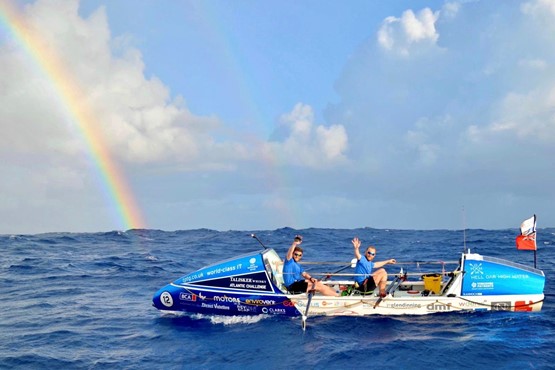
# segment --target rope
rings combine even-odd
[[[488,304],[479,302],[475,302],[471,300],[461,297],[463,296],[458,296],[457,298],[473,304],[481,306],[490,307],[492,303]],[[544,298],[540,300],[535,302],[529,303],[525,303],[523,304],[518,306],[518,307],[529,307],[534,305],[538,303],[544,302]],[[514,306],[510,306],[508,307],[513,309],[517,307],[517,306]]]
[[[326,262],[322,261],[318,262],[319,261],[314,262],[310,262],[302,261],[303,262],[298,262],[299,264],[304,265],[347,265],[351,263],[350,261],[348,262]]]
[[[362,304],[375,303],[375,297],[369,297],[367,298],[362,298],[358,300],[340,307],[330,307],[331,310],[328,312],[339,311],[345,308],[351,308]],[[457,307],[450,303],[446,303],[436,300],[435,303],[442,304],[451,307],[451,309],[462,311],[471,310],[470,308],[466,307]],[[459,296],[455,298],[457,298],[476,305],[478,306],[491,307],[491,303],[489,304],[473,301]],[[530,303],[525,303],[518,306],[519,308],[528,307],[532,306],[536,304],[544,302],[544,299],[538,301]],[[410,307],[388,307],[388,309],[401,310],[410,310],[414,308]],[[515,309],[517,306],[508,306],[509,309]]]
[[[420,265],[439,264],[443,265],[448,264],[459,264],[459,261],[408,261],[406,262],[396,262],[396,265],[417,265],[418,268]],[[346,262],[324,261],[303,261],[298,264],[305,265],[343,265],[350,264],[350,261]]]
[[[366,274],[344,273],[338,273],[316,272],[311,272],[311,275],[318,275],[343,276],[352,276],[350,277],[359,276],[366,276]],[[438,274],[438,272],[436,271],[431,271],[429,272],[407,273],[406,274],[407,276],[418,276],[432,274]],[[397,273],[389,273],[386,275],[391,276],[395,276],[399,275],[398,271]],[[460,273],[460,271],[454,271],[455,274]],[[291,274],[289,273],[284,273],[284,275],[287,274]],[[445,273],[446,276],[449,273]],[[405,274],[404,272],[403,275],[405,275]]]
[[[400,265],[398,264],[405,265],[414,264],[418,267],[421,265],[435,264],[439,264],[443,265],[448,264],[459,264],[459,261],[409,261],[407,262],[396,262],[396,265]]]

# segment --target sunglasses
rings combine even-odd
[[[302,255],[302,253],[294,253],[294,256],[299,257],[303,256]]]
[[[368,255],[375,256],[375,252],[373,252],[367,251],[366,254]]]

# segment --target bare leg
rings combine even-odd
[[[320,281],[316,281],[315,283],[308,282],[308,286],[307,291],[308,292],[311,290],[315,290],[320,293],[326,296],[339,296],[339,295],[334,289],[329,286],[324,284]]]
[[[339,295],[334,289],[329,286],[324,284],[321,282],[317,282],[316,285],[321,287],[319,291],[324,295],[329,296],[339,296]]]
[[[385,290],[387,282],[387,272],[382,268],[374,272],[372,275],[376,284],[379,288],[380,292],[380,294],[385,294]]]

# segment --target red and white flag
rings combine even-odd
[[[536,239],[536,214],[530,218],[523,221],[520,227],[521,234],[516,238],[516,245],[518,250],[537,250]]]

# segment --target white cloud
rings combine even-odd
[[[441,155],[442,151],[450,150],[448,142],[453,126],[451,117],[447,116],[432,120],[427,118],[422,118],[418,119],[413,128],[407,131],[405,135],[405,143],[409,152],[416,154],[412,157],[416,163],[425,166],[432,166],[436,164]]]
[[[25,52],[14,48],[3,47],[0,62],[4,71],[11,71],[0,76],[0,84],[8,87],[0,97],[3,112],[0,124],[5,132],[11,133],[2,146],[21,152],[36,152],[51,155],[53,150],[71,155],[84,145],[78,135],[78,124],[90,123],[90,131],[109,148],[111,155],[117,160],[133,163],[152,163],[166,161],[204,165],[203,160],[221,161],[217,156],[201,155],[218,147],[210,138],[210,134],[218,129],[220,124],[216,118],[195,116],[177,99],[170,103],[168,88],[156,78],[147,79],[144,74],[144,65],[140,52],[130,47],[120,50],[121,56],[116,56],[111,47],[111,40],[106,15],[101,7],[86,20],[78,16],[78,2],[49,0],[27,6],[23,15],[27,23],[39,36],[46,47],[63,65],[63,75],[48,76],[38,68],[28,69],[32,64]],[[78,99],[62,101],[52,82],[65,89],[69,81],[80,90],[71,92]],[[39,58],[52,58],[41,54]],[[78,116],[72,116],[71,112],[77,112]],[[220,145],[226,153],[225,144]]]
[[[281,118],[281,126],[286,129],[286,138],[279,142],[272,142],[268,149],[272,156],[279,158],[286,163],[292,163],[301,166],[305,166],[313,168],[324,168],[339,164],[346,163],[347,159],[345,153],[348,146],[348,137],[345,128],[341,125],[334,125],[327,127],[320,125],[315,126],[313,109],[309,106],[298,102],[290,113],[284,114]]]
[[[555,144],[555,48],[553,44],[553,1],[529,1],[525,3],[449,2],[439,9],[407,10],[383,19],[376,37],[352,51],[343,70],[339,59],[334,62],[343,73],[334,84],[338,99],[322,111],[324,119],[316,118],[313,107],[300,102],[282,117],[271,140],[235,130],[231,124],[214,115],[201,115],[185,102],[193,96],[174,96],[177,84],[147,75],[145,61],[129,35],[113,37],[103,8],[84,18],[78,15],[76,1],[40,0],[25,7],[23,18],[35,25],[67,66],[66,72],[78,83],[84,98],[78,100],[90,108],[95,133],[101,134],[115,159],[126,169],[131,183],[142,196],[154,219],[168,219],[175,227],[214,226],[219,214],[232,214],[237,226],[243,218],[268,225],[265,218],[292,211],[294,199],[307,199],[306,193],[318,192],[303,209],[311,208],[310,218],[315,226],[341,219],[347,227],[386,219],[407,227],[419,226],[418,221],[441,218],[445,209],[470,200],[487,227],[489,209],[504,209],[506,199],[516,199],[512,214],[522,212],[522,203],[531,208],[553,203],[552,166]],[[0,183],[0,216],[5,230],[33,222],[46,223],[37,229],[82,229],[94,217],[94,229],[110,228],[97,180],[77,125],[49,79],[37,69],[26,53],[3,37],[0,52],[0,165],[4,180]],[[282,89],[264,81],[264,71],[276,70],[276,65],[254,62],[248,76],[241,76],[222,58],[217,68],[227,69],[238,79],[245,77],[245,85]],[[287,86],[287,93],[266,95],[276,104],[285,94],[295,102],[318,101],[304,91]],[[519,174],[532,163],[545,180],[530,181]],[[273,122],[257,122],[253,113],[248,122],[233,122],[244,127],[266,128]],[[296,180],[301,172],[304,180],[285,183],[278,172],[285,172]],[[501,226],[513,225],[504,210],[496,222]],[[530,185],[543,197],[538,203],[528,197]],[[57,210],[57,224],[47,224],[51,209]],[[197,51],[184,44],[183,56]],[[262,217],[257,208],[273,208]],[[215,111],[226,104],[215,98]],[[230,224],[222,216],[218,228]],[[203,41],[202,29],[192,29]],[[356,34],[357,39],[368,39],[369,34]],[[368,29],[368,24],[358,24],[357,29]],[[168,36],[171,46],[177,40]],[[158,65],[148,66],[153,72]]]
[[[84,20],[78,13],[78,1],[42,0],[26,7],[23,16],[63,63],[66,76],[79,86],[82,107],[67,107],[67,102],[60,101],[50,78],[36,68],[34,74],[29,74],[29,63],[19,63],[29,57],[16,48],[3,48],[0,57],[0,65],[5,72],[0,77],[0,85],[6,87],[0,98],[3,119],[0,124],[6,134],[1,140],[3,149],[52,155],[53,149],[60,154],[72,155],[85,152],[74,118],[68,115],[68,108],[92,112],[86,118],[95,126],[90,129],[107,145],[112,156],[121,162],[152,165],[157,164],[177,166],[183,169],[231,169],[237,161],[259,161],[258,152],[268,146],[262,142],[258,150],[253,150],[245,143],[236,139],[239,135],[229,136],[223,123],[216,116],[197,116],[189,110],[180,96],[171,99],[169,89],[156,77],[147,78],[141,52],[132,46],[127,35],[112,39],[104,9],[100,8]],[[283,158],[301,166],[320,167],[342,160],[347,143],[346,132],[342,126],[314,127],[311,107],[300,105],[282,119],[290,123],[291,134],[285,143],[271,143],[278,150],[287,153]]]
[[[406,57],[420,48],[435,45],[439,37],[435,27],[435,24],[439,16],[439,12],[432,12],[429,8],[425,8],[416,15],[412,10],[406,10],[399,19],[392,16],[386,18],[383,22],[377,37],[379,45],[384,49],[402,56]]]
[[[110,155],[129,176],[130,183],[147,174],[165,175],[200,171],[204,173],[240,173],[245,161],[257,168],[263,168],[270,155],[278,160],[280,165],[322,169],[346,162],[347,135],[342,125],[315,125],[311,107],[300,104],[282,119],[288,132],[284,140],[271,141],[242,134],[216,116],[194,114],[181,96],[172,96],[166,84],[155,76],[147,77],[141,51],[134,47],[129,35],[112,36],[104,7],[85,17],[79,16],[79,1],[39,0],[21,7],[21,18],[28,28],[33,29],[50,54],[32,55],[13,38],[2,38],[0,48],[0,171],[10,179],[0,183],[0,214],[5,230],[17,230],[30,226],[34,231],[108,229],[114,224],[106,214],[113,200],[107,200],[99,189],[106,186],[96,162],[83,136],[81,123],[86,122],[91,125],[88,137],[106,147]],[[34,57],[48,63],[53,54],[62,63],[64,76],[48,76]],[[62,100],[59,89],[72,86],[79,87],[71,92],[72,99]],[[209,177],[195,184],[195,188],[212,187]],[[61,210],[52,218],[45,216],[49,209]],[[219,185],[228,186],[235,180],[226,179]],[[121,219],[120,215],[112,214],[118,224]]]
[[[461,4],[457,2],[452,2],[448,3],[445,3],[440,12],[442,17],[449,19],[455,18],[461,8]]]
[[[496,119],[481,128],[474,126],[469,127],[467,135],[475,141],[479,141],[478,137],[483,137],[494,138],[498,136],[508,137],[514,137],[521,140],[532,140],[539,143],[541,142],[555,146],[555,83],[549,90],[539,89],[531,91],[526,94],[508,93],[502,101],[500,102]]]
[[[521,5],[521,9],[523,13],[528,14],[533,14],[540,15],[545,14],[545,11],[552,16],[555,16],[555,0],[537,0],[535,1],[525,2]]]
[[[518,65],[523,68],[527,69],[536,70],[543,70],[547,69],[548,65],[546,61],[542,59],[522,59],[518,61]]]
[[[413,131],[409,131],[406,135],[406,140],[409,146],[416,150],[417,160],[421,164],[429,166],[435,164],[436,160],[437,161],[439,149],[439,145],[435,144],[429,142],[429,138],[421,132]]]

